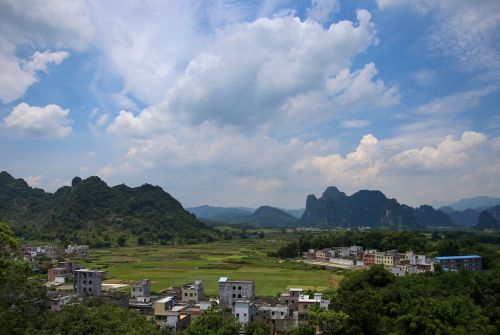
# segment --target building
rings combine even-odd
[[[245,326],[251,321],[253,321],[255,313],[255,308],[254,304],[247,299],[237,299],[235,302],[233,309],[233,316],[234,314],[236,320]]]
[[[134,284],[131,289],[131,297],[135,298],[138,297],[149,297],[150,295],[150,283],[151,283],[149,279],[144,279]]]
[[[482,257],[477,255],[467,255],[465,256],[444,256],[436,257],[435,260],[441,265],[443,269],[447,270],[456,271],[462,270],[475,271],[482,271]]]
[[[298,302],[299,298],[301,297],[303,293],[303,289],[301,288],[290,288],[288,293],[284,293],[280,295],[280,299],[279,300],[280,304],[283,304],[288,306],[290,311],[295,311],[297,310]]]
[[[204,289],[203,284],[201,280],[195,280],[195,282],[193,283],[182,286],[181,291],[181,300],[182,302],[191,303],[197,303],[204,300],[205,299],[204,294]]]
[[[236,300],[246,299],[252,301],[255,299],[255,282],[250,280],[228,280],[228,277],[221,277],[219,280],[219,304],[223,307],[229,307],[233,308],[235,304]]]
[[[83,256],[87,255],[89,251],[89,246],[87,245],[68,245],[68,247],[63,251],[67,254],[73,254]]]
[[[96,270],[88,269],[79,269],[74,272],[73,289],[74,294],[80,297],[95,296],[100,296],[102,292],[102,281],[105,276],[105,272]]]
[[[73,295],[65,295],[57,294],[57,295],[50,297],[50,306],[51,310],[57,311],[61,310],[62,306],[69,304],[73,299]]]
[[[65,267],[58,267],[54,268],[48,269],[48,282],[52,282],[63,283],[65,282],[67,278],[71,276],[71,273],[69,269]]]

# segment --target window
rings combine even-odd
[[[193,295],[193,293],[190,293],[190,297],[194,296]]]
[[[90,280],[87,282],[90,284],[92,284],[92,281]]]
[[[238,286],[238,290],[241,290],[241,286]]]
[[[188,293],[183,294],[185,295],[186,298],[188,295]]]
[[[238,298],[241,298],[243,296],[240,294],[238,294]]]
[[[236,298],[236,294],[233,294],[232,297],[235,298]]]

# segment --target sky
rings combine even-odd
[[[287,208],[304,208],[307,194],[320,195],[330,184],[349,194],[362,189],[377,189],[407,205],[440,204],[475,195],[500,196],[500,2],[496,0],[459,1],[451,0],[354,0],[174,1],[44,1],[0,0],[0,169],[50,192],[70,183],[73,177],[99,176],[110,185],[125,183],[131,187],[149,183],[161,186],[186,206],[209,205],[258,207],[263,204]]]

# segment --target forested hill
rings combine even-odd
[[[51,240],[58,239],[64,242],[85,243],[93,245],[107,245],[133,238],[145,243],[149,241],[165,242],[210,239],[215,233],[208,228],[193,215],[187,212],[178,201],[160,187],[147,184],[133,188],[123,185],[110,187],[97,176],[82,179],[76,176],[72,181],[72,185],[62,187],[54,193],[49,193],[39,189],[30,187],[23,179],[15,179],[6,172],[0,172],[0,218],[9,223],[18,235],[31,239]]]

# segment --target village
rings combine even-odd
[[[161,329],[165,329],[172,333],[180,333],[208,309],[213,306],[218,306],[223,312],[225,318],[233,318],[242,325],[246,325],[250,322],[258,322],[266,325],[272,334],[285,334],[291,329],[308,323],[308,312],[313,305],[327,310],[331,300],[325,298],[321,292],[311,292],[298,287],[288,289],[275,298],[256,297],[255,283],[251,278],[239,279],[220,277],[218,281],[218,295],[210,297],[205,294],[203,280],[196,280],[178,287],[171,287],[156,293],[151,292],[151,280],[146,278],[132,283],[103,283],[109,277],[106,271],[99,269],[87,269],[70,259],[76,256],[85,256],[91,251],[87,245],[69,245],[60,255],[55,245],[33,247],[23,246],[25,260],[31,263],[34,269],[38,268],[41,259],[51,260],[52,267],[47,269],[46,285],[51,310],[58,311],[65,305],[82,303],[89,299],[95,299],[140,313],[157,324]],[[335,247],[318,250],[311,249],[303,253],[301,261],[313,264],[336,268],[359,270],[369,268],[374,265],[381,265],[396,276],[402,276],[425,272],[433,272],[438,268],[449,271],[467,270],[482,271],[482,260],[480,256],[449,256],[432,258],[409,251],[402,253],[396,250],[383,251],[373,250],[364,250],[362,246]]]

